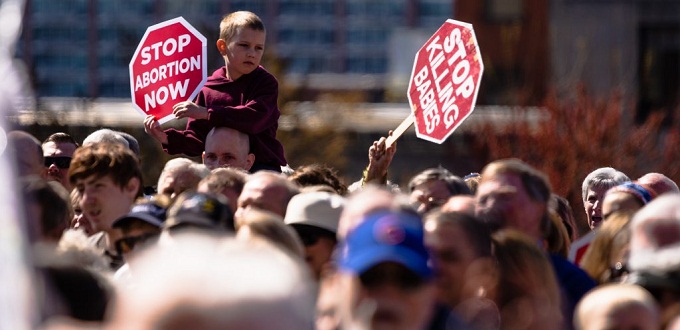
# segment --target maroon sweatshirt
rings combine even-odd
[[[273,166],[283,166],[287,164],[282,144],[276,139],[280,111],[277,104],[278,94],[278,83],[275,77],[260,66],[252,72],[242,76],[235,80],[226,79],[226,66],[216,70],[208,79],[206,83],[199,93],[195,102],[199,105],[208,108],[208,120],[189,118],[184,131],[171,128],[164,131],[168,137],[168,143],[163,145],[163,149],[169,154],[184,154],[191,157],[200,156],[204,150],[204,143],[207,135],[213,127],[229,127],[250,135],[251,152],[255,155],[255,163]]]

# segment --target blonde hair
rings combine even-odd
[[[236,222],[237,237],[249,240],[253,238],[259,238],[269,242],[294,256],[299,257],[302,261],[304,258],[304,247],[298,235],[293,228],[285,224],[283,220],[279,215],[263,210],[254,209],[248,211],[240,220]]]
[[[266,32],[264,24],[256,14],[248,11],[238,11],[224,16],[220,24],[220,33],[219,38],[228,43],[237,33],[241,28],[248,28],[259,31]]]
[[[611,278],[610,265],[610,261],[613,250],[614,241],[618,234],[627,230],[633,214],[629,212],[614,212],[603,224],[597,231],[596,235],[590,245],[583,257],[580,266],[584,271],[599,283],[602,284],[609,282]]]

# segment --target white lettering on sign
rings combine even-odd
[[[171,56],[177,52],[179,53],[183,52],[184,47],[190,43],[191,37],[189,34],[182,34],[177,39],[173,38],[168,39],[163,42],[159,42],[155,43],[150,46],[143,47],[141,50],[141,55],[142,59],[141,64],[146,65],[150,63],[152,59],[157,61],[160,57],[160,53],[167,57]]]
[[[163,86],[144,95],[145,110],[148,114],[150,108],[154,108],[158,105],[162,105],[166,103],[169,97],[171,99],[176,99],[179,97],[185,97],[187,93],[189,79],[185,79],[184,82],[177,81],[174,85],[172,83],[167,86]]]
[[[438,35],[426,45],[427,59],[428,65],[423,66],[413,79],[419,94],[420,106],[423,111],[427,134],[432,133],[442,120],[447,129],[451,127],[459,117],[459,108],[455,101],[459,98],[469,98],[474,92],[474,81],[470,73],[471,66],[467,57],[467,51],[461,37],[461,29],[455,28],[442,40]]]
[[[159,82],[177,75],[186,73],[190,71],[201,70],[201,55],[197,55],[192,57],[170,62],[137,75],[135,79],[135,92],[152,84]]]

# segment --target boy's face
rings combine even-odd
[[[118,186],[112,179],[110,175],[100,177],[92,176],[82,179],[77,179],[75,185],[76,189],[80,192],[82,197],[80,203],[83,214],[90,220],[93,232],[106,231],[111,230],[112,223],[117,219],[127,214],[130,210],[136,196],[137,190],[140,184],[138,178],[133,178],[123,187]]]
[[[266,32],[247,28],[242,28],[236,33],[232,39],[227,42],[221,39],[217,41],[217,48],[225,59],[225,62],[230,79],[235,80],[244,75],[250,73],[259,66],[265,47]]]

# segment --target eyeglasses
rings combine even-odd
[[[142,244],[152,238],[158,236],[158,233],[148,233],[136,236],[131,236],[125,237],[120,239],[115,242],[115,248],[118,255],[122,255],[129,252],[133,251],[136,245]]]
[[[44,165],[45,167],[49,167],[53,164],[55,164],[58,168],[63,169],[68,169],[70,165],[72,158],[70,157],[58,156],[56,157],[44,157]]]

